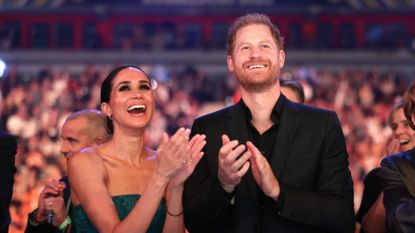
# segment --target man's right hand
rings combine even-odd
[[[240,183],[242,178],[250,168],[249,158],[251,157],[251,153],[248,151],[246,151],[246,146],[242,144],[240,146],[237,140],[230,141],[229,137],[225,133],[222,137],[222,146],[219,151],[218,160],[219,169],[218,172],[218,178],[221,185],[226,192],[229,193],[233,192],[236,186]]]
[[[36,216],[36,220],[40,222],[46,222],[48,219],[48,210],[53,211],[54,215],[52,224],[55,226],[59,226],[67,217],[65,204],[63,196],[63,191],[65,188],[65,183],[57,180],[53,180],[48,182],[45,187],[42,191],[39,197],[38,206],[39,210]]]

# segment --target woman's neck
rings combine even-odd
[[[146,151],[144,141],[144,130],[135,131],[135,132],[128,131],[128,133],[119,129],[118,131],[114,131],[114,134],[110,142],[112,144],[111,148],[113,149],[112,154],[120,159],[128,161],[134,164],[138,163],[139,164],[146,158],[148,154]]]

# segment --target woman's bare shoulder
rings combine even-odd
[[[92,162],[96,162],[100,160],[99,155],[99,153],[96,147],[92,147],[94,148],[87,148],[83,149],[80,151],[75,153],[68,158],[68,163],[79,162],[87,163]]]

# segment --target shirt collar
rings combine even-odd
[[[284,98],[282,94],[281,94],[274,106],[271,113],[271,119],[273,122],[278,124],[279,122],[280,115],[281,115],[284,103],[283,98]],[[252,117],[250,109],[247,107],[242,98],[240,100],[242,108],[247,120],[252,120]]]

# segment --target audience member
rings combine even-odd
[[[73,219],[77,232],[184,232],[182,197],[184,182],[193,171],[203,154],[201,150],[205,143],[203,135],[196,135],[189,141],[190,130],[181,128],[171,137],[164,133],[161,144],[156,152],[146,147],[144,137],[146,129],[153,115],[155,104],[151,82],[147,74],[136,66],[122,66],[112,70],[102,84],[101,91],[101,109],[107,115],[113,136],[109,141],[96,148],[81,151],[70,157],[68,161],[68,171],[73,197]]]
[[[383,202],[386,210],[386,233],[396,233],[394,232],[405,233],[410,233],[415,232],[415,152],[415,148],[412,148],[411,150],[385,157],[382,161],[379,174],[381,179],[384,196]],[[404,113],[412,129],[415,130],[415,117],[415,82],[413,82],[405,93],[404,98]]]
[[[239,84],[242,98],[239,103],[227,108],[196,119],[192,128],[192,134],[205,134],[207,139],[205,155],[186,183],[184,198],[186,226],[190,232],[224,232],[228,233],[273,232],[348,232],[354,231],[353,184],[348,165],[348,156],[341,126],[335,112],[316,108],[292,102],[281,94],[279,78],[285,61],[282,38],[278,29],[267,16],[260,14],[248,14],[237,19],[228,32],[228,48],[227,61],[228,69],[235,77]]]
[[[361,233],[380,233],[385,232],[385,210],[383,204],[383,196],[380,178],[378,174],[380,168],[376,168],[367,174],[364,180],[365,187],[363,192],[362,203],[356,216],[359,223],[361,223]],[[390,155],[411,150],[415,145],[415,138],[414,131],[410,126],[409,122],[404,115],[403,102],[402,100],[398,100],[392,108],[388,118],[388,124],[392,131],[392,138],[385,148],[385,155]]]
[[[15,158],[17,146],[16,138],[4,132],[0,131],[0,185],[1,189],[0,194],[0,233],[7,233],[8,231],[9,225],[11,222],[9,210],[9,207],[13,191],[14,175],[16,171],[15,164]]]
[[[66,176],[59,180],[53,180],[47,183],[46,186],[42,191],[39,197],[38,206],[34,211],[29,214],[26,233],[36,233],[61,232],[65,229],[70,228],[71,220],[68,213],[70,210],[70,190],[69,182]],[[81,110],[68,116],[62,127],[61,134],[62,143],[61,146],[61,152],[67,159],[74,153],[79,151],[84,148],[89,147],[96,146],[110,139],[106,124],[106,116],[101,112],[97,110]],[[48,219],[48,214],[52,214],[52,219]],[[75,232],[72,228],[71,232]]]
[[[304,103],[305,101],[305,97],[304,90],[300,83],[294,80],[280,80],[281,91],[284,96],[285,96],[291,101],[299,103]]]

